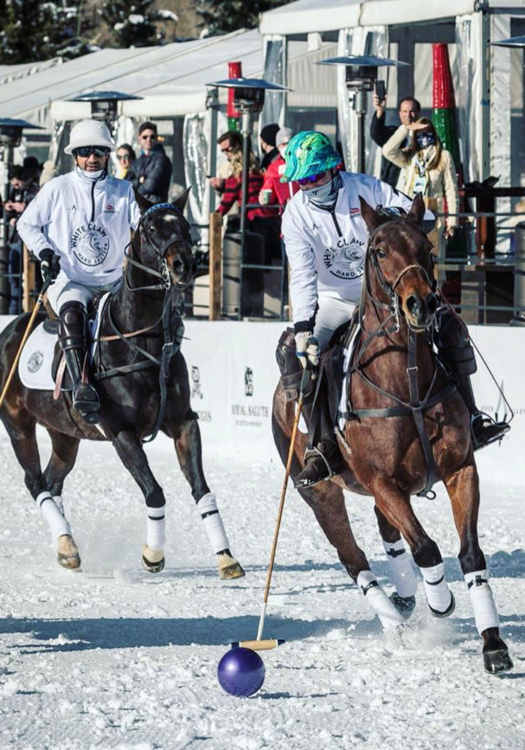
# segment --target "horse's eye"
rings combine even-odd
[[[385,259],[387,256],[387,251],[382,248],[377,248],[376,250],[376,254],[379,259]]]

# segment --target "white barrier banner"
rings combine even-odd
[[[273,395],[279,376],[274,352],[285,323],[211,322],[188,320],[182,348],[187,364],[190,381],[192,407],[199,415],[205,457],[213,455],[252,461],[279,460],[273,441],[271,415]],[[490,446],[475,455],[482,478],[519,485],[525,484],[525,471],[521,471],[525,441],[525,389],[522,385],[525,368],[525,329],[520,327],[492,326],[474,326],[469,329],[474,343],[482,355],[477,354],[478,370],[473,380],[478,407],[497,419],[509,418],[510,412],[497,386],[501,388],[514,414],[511,431],[500,444]],[[11,318],[0,316],[0,331]],[[483,363],[483,356],[494,375],[494,381]]]

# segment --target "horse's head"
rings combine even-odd
[[[192,243],[190,233],[190,225],[184,217],[183,212],[189,193],[189,188],[174,203],[152,204],[136,193],[136,198],[142,214],[139,226],[140,244],[140,254],[143,263],[149,267],[155,266],[166,278],[166,284],[182,290],[188,287],[193,283],[197,269],[196,259],[192,251]]]
[[[382,214],[370,206],[361,198],[362,215],[370,233],[366,263],[366,289],[376,300],[383,300],[386,294],[391,305],[395,305],[396,298],[410,328],[418,333],[432,326],[437,308],[433,270],[432,244],[423,229],[423,221],[425,206],[421,195],[417,195],[408,214],[397,217]]]

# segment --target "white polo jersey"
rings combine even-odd
[[[317,207],[307,200],[306,191],[299,191],[287,205],[282,218],[282,231],[291,272],[290,295],[294,323],[313,320],[319,295],[330,297],[358,304],[360,299],[368,234],[368,230],[361,214],[360,196],[371,206],[397,206],[409,211],[413,200],[372,176],[341,172],[342,183],[335,206],[330,210]],[[433,214],[427,211],[424,219],[434,220]]]
[[[95,182],[83,176],[78,167],[71,172],[54,179],[44,185],[19,219],[17,229],[25,244],[36,255],[46,248],[51,248],[60,258],[61,271],[58,280],[66,279],[90,286],[102,286],[113,283],[121,277],[125,247],[130,243],[130,229],[135,229],[140,219],[140,212],[130,183],[110,176]]]

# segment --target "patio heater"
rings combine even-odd
[[[94,91],[82,94],[68,100],[74,102],[89,102],[91,106],[91,115],[93,119],[103,121],[108,127],[113,138],[115,137],[116,125],[118,118],[118,103],[122,101],[139,100],[144,97],[113,91]]]
[[[514,315],[509,324],[513,326],[525,326],[525,222],[519,222],[515,228],[515,257],[514,280]],[[517,36],[495,42],[492,42],[490,46],[497,46],[511,48],[525,48],[525,36]]]
[[[9,198],[9,169],[13,162],[14,149],[20,145],[23,129],[42,129],[41,127],[21,119],[1,118],[0,123],[0,134],[1,160],[3,164],[4,174],[2,197],[4,202]],[[7,276],[8,271],[9,253],[8,241],[9,231],[9,221],[4,214],[0,227],[0,314],[7,314],[9,309],[9,280]]]
[[[241,259],[244,258],[247,210],[249,166],[250,141],[253,130],[253,123],[254,115],[258,114],[263,110],[265,91],[269,90],[285,93],[289,88],[261,79],[250,79],[241,77],[228,79],[208,84],[206,85],[234,90],[234,107],[242,115],[241,130],[243,137],[243,165],[241,220]]]
[[[357,116],[358,152],[358,172],[363,173],[365,169],[365,121],[367,110],[367,94],[374,89],[374,85],[378,78],[378,67],[385,66],[406,66],[410,64],[373,56],[366,55],[364,56],[345,56],[321,60],[316,64],[329,65],[344,65],[346,72],[346,86],[353,109]]]

